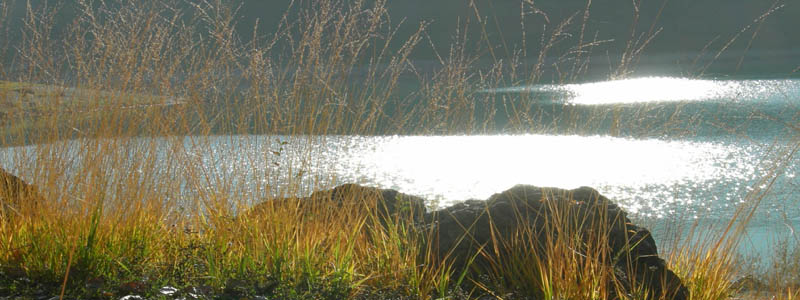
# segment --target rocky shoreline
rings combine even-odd
[[[570,190],[519,185],[483,200],[470,200],[439,210],[427,211],[424,199],[389,189],[381,189],[345,183],[330,190],[319,191],[306,198],[276,199],[256,205],[248,214],[256,214],[268,205],[290,201],[298,205],[313,205],[317,203],[335,204],[341,206],[363,206],[374,211],[382,225],[398,224],[425,237],[440,261],[450,260],[456,270],[462,269],[480,272],[489,269],[494,262],[502,261],[507,252],[536,251],[529,249],[509,249],[508,241],[519,240],[521,235],[534,245],[531,249],[541,249],[534,255],[541,261],[550,261],[546,248],[561,236],[562,240],[579,239],[577,254],[594,258],[613,270],[613,275],[605,279],[610,291],[620,290],[628,296],[643,295],[649,299],[689,299],[689,292],[681,281],[666,265],[665,261],[659,256],[655,241],[647,229],[633,224],[621,208],[592,188],[586,187]]]

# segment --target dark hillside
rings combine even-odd
[[[667,72],[694,73],[716,57],[716,62],[710,66],[710,73],[745,73],[786,75],[800,65],[800,36],[791,32],[800,27],[800,4],[796,1],[696,0],[640,1],[639,18],[635,20],[635,8],[630,0],[593,0],[589,11],[590,15],[585,28],[584,41],[599,40],[609,41],[592,50],[598,70],[609,70],[605,64],[618,62],[629,41],[640,39],[661,29],[657,36],[651,41],[638,65],[641,70],[656,72],[665,65],[674,67]],[[571,34],[553,49],[552,53],[560,53],[577,43],[587,1],[531,1],[535,6],[511,0],[497,1],[477,0],[475,8],[468,6],[471,1],[457,0],[404,0],[388,2],[392,23],[403,24],[397,35],[398,41],[414,32],[420,22],[430,22],[427,32],[431,42],[422,43],[414,54],[414,59],[420,61],[435,60],[434,46],[439,53],[446,54],[459,28],[467,27],[470,44],[476,48],[482,37],[488,37],[492,46],[491,51],[482,43],[487,59],[508,57],[525,46],[530,58],[541,49],[542,31],[550,32],[562,21],[574,15],[573,24],[565,30]],[[274,32],[291,0],[245,0],[240,2],[237,23],[242,39],[249,39],[257,19],[259,32],[267,34]],[[6,0],[9,14],[0,34],[7,36],[5,51],[12,51],[14,42],[20,35],[26,0]],[[71,0],[57,6],[56,1],[30,0],[31,5],[37,12],[46,2],[51,7],[61,7],[55,18],[55,35],[74,20],[74,4]],[[737,38],[718,58],[716,53],[738,34]],[[520,18],[522,9],[527,15],[523,26]],[[187,3],[179,1],[176,7],[190,7]],[[311,5],[312,1],[306,1],[298,5]],[[290,14],[289,22],[299,16]],[[761,18],[764,14],[771,11],[769,17]],[[7,62],[14,55],[5,55]],[[483,26],[477,21],[480,16]],[[526,40],[523,44],[523,31]]]

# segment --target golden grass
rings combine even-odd
[[[22,71],[0,78],[1,145],[7,146],[37,144],[37,151],[17,153],[12,168],[35,183],[47,205],[21,208],[21,213],[0,221],[0,286],[0,294],[19,295],[41,288],[77,297],[102,297],[127,291],[151,295],[161,286],[207,287],[221,294],[240,288],[237,295],[269,294],[278,297],[375,297],[399,295],[419,299],[487,294],[503,297],[502,290],[525,286],[546,299],[601,299],[617,291],[600,283],[614,272],[602,263],[605,243],[578,244],[562,232],[546,242],[548,260],[526,251],[530,237],[497,242],[509,256],[497,256],[487,282],[467,275],[447,261],[437,261],[424,233],[409,232],[406,219],[379,226],[368,200],[340,208],[323,200],[311,205],[266,205],[259,215],[240,215],[241,208],[264,199],[289,197],[330,185],[331,178],[278,182],[272,170],[259,170],[254,177],[266,181],[275,195],[238,195],[234,181],[208,169],[189,152],[186,144],[209,145],[216,134],[282,134],[289,143],[303,143],[312,136],[347,135],[512,132],[576,133],[591,127],[626,108],[597,108],[586,118],[574,111],[552,119],[529,102],[474,91],[475,86],[495,87],[542,81],[549,54],[573,58],[573,73],[558,80],[576,80],[588,65],[587,51],[603,42],[586,38],[583,29],[589,17],[587,8],[582,21],[569,17],[544,33],[542,51],[533,55],[534,67],[498,61],[486,71],[474,68],[474,62],[492,41],[484,35],[476,50],[469,47],[466,36],[458,36],[451,49],[439,57],[440,68],[431,77],[417,73],[409,57],[418,44],[425,42],[425,24],[406,24],[420,29],[409,36],[399,36],[389,19],[385,1],[314,1],[297,3],[302,19],[285,18],[277,31],[243,44],[234,29],[236,10],[221,3],[204,1],[189,10],[178,9],[171,1],[119,1],[121,9],[105,10],[89,1],[78,1],[79,17],[67,31],[68,44],[51,39],[54,11],[29,7],[14,67]],[[736,229],[748,222],[750,210],[746,206],[725,234],[704,239],[703,246],[676,245],[667,259],[693,292],[693,299],[724,299],[732,294],[731,281],[739,272],[732,252],[740,233]],[[607,134],[673,132],[686,129],[679,118],[668,126],[654,129],[641,127],[641,121],[617,122]],[[625,58],[611,76],[624,76],[650,39],[631,40]],[[775,284],[771,291],[780,299],[798,299],[798,286]],[[419,85],[415,93],[403,93],[399,81],[414,77]],[[573,43],[565,54],[550,53],[555,44]],[[576,220],[564,220],[554,230],[569,230]],[[575,256],[575,246],[598,256]],[[498,129],[497,115],[508,115],[508,122]],[[469,281],[476,288],[465,292],[458,288]],[[136,136],[162,136],[163,140],[140,139]],[[188,182],[164,180],[175,174]],[[481,22],[470,30],[486,31]],[[578,39],[567,33],[579,29]],[[290,169],[303,172],[302,163]],[[780,158],[787,162],[793,151]]]

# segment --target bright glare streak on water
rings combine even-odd
[[[483,199],[518,184],[570,188],[589,186],[597,189],[631,212],[647,217],[661,218],[679,215],[688,218],[713,215],[724,218],[739,203],[753,180],[763,175],[759,162],[763,154],[758,146],[719,140],[703,142],[681,140],[631,139],[602,136],[506,135],[487,136],[402,136],[380,137],[347,136],[303,137],[259,136],[188,137],[183,140],[187,162],[174,161],[164,156],[160,170],[172,170],[161,175],[166,180],[179,182],[184,191],[175,197],[190,198],[220,186],[257,202],[281,191],[274,190],[290,183],[321,189],[344,183],[356,183],[384,188],[391,188],[431,200],[433,205],[441,207],[469,199]],[[13,161],[14,153],[22,150],[35,158],[36,146],[6,149],[4,161]],[[168,139],[156,138],[157,152],[165,154],[174,148]],[[121,154],[138,144],[148,144],[146,137],[117,145]],[[79,142],[69,142],[74,153],[76,166],[80,167],[81,156]],[[135,168],[136,164],[120,162],[118,170],[109,170],[109,177],[115,172]],[[198,182],[192,180],[191,174],[207,174],[208,181]],[[797,166],[785,177],[791,180]]]
[[[715,80],[669,77],[646,77],[589,83],[558,85],[550,84],[492,89],[482,90],[488,93],[515,93],[548,94],[551,100],[570,104],[585,105],[633,104],[640,103],[737,99],[757,97],[764,98],[772,97],[786,89],[787,80]]]
[[[736,201],[733,192],[739,190],[741,182],[751,179],[756,171],[747,163],[757,160],[749,150],[724,144],[681,141],[637,140],[598,136],[591,137],[575,136],[525,135],[521,136],[437,136],[370,138],[371,147],[339,156],[345,158],[340,164],[359,166],[345,169],[369,175],[366,184],[392,188],[438,200],[440,205],[451,205],[453,200],[482,199],[517,184],[528,184],[566,188],[589,186],[597,188],[621,202],[628,210],[659,216],[669,215],[675,205],[682,204],[702,210],[697,204],[706,201],[693,198],[702,189],[722,185],[728,190],[715,196],[722,198],[731,197],[728,201]],[[338,174],[353,178],[353,174]]]

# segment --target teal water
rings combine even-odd
[[[768,255],[774,242],[800,239],[795,230],[800,223],[800,158],[793,153],[799,144],[800,80],[707,80],[661,77],[651,77],[623,81],[562,85],[542,85],[500,88],[480,91],[521,97],[550,106],[581,108],[615,105],[623,112],[616,118],[645,118],[644,124],[658,128],[657,134],[618,137],[594,133],[590,130],[574,133],[545,133],[439,136],[324,136],[320,137],[259,135],[127,139],[118,143],[120,153],[142,146],[158,157],[162,165],[153,170],[126,160],[110,162],[109,178],[125,176],[124,172],[157,172],[160,177],[179,186],[171,197],[191,199],[209,191],[223,191],[255,202],[286,191],[286,182],[298,183],[296,192],[301,194],[343,183],[355,183],[397,190],[429,199],[431,207],[441,207],[469,199],[483,199],[518,184],[571,188],[590,186],[616,201],[639,221],[653,226],[657,241],[670,243],[670,235],[666,230],[676,222],[686,225],[696,222],[724,227],[740,206],[760,203],[740,251],[763,256]],[[20,158],[33,159],[53,145],[10,148],[4,151],[4,166],[13,170],[27,166]],[[80,142],[66,142],[73,167],[78,167],[85,156]],[[670,122],[693,122],[683,125],[701,127],[692,133],[664,130]],[[599,121],[595,132],[608,132],[608,122]]]

